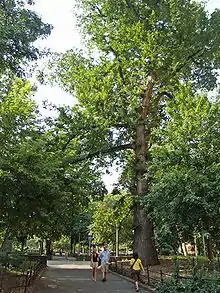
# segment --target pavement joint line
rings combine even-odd
[[[133,279],[128,277],[115,272],[110,270],[110,273],[119,277],[126,280],[131,283],[134,283]],[[151,287],[150,286],[139,283],[139,287],[140,287],[146,290],[150,293],[150,292],[154,293],[158,293],[159,292],[155,290],[157,289],[154,289]]]

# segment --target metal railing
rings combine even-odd
[[[157,287],[165,282],[172,280],[179,282],[182,280],[190,279],[194,279],[201,268],[196,265],[195,259],[192,259],[190,263],[186,264],[184,266],[180,266],[178,261],[172,261],[172,269],[167,272],[166,268],[159,266],[154,267],[150,266],[145,266],[145,272],[141,274],[141,283],[153,287]],[[124,276],[131,278],[130,260],[124,261],[125,260],[119,261],[115,258],[110,264],[109,268],[112,271]],[[220,279],[219,269],[220,271],[219,261],[214,266],[214,270],[212,270],[212,273],[208,272],[209,268],[206,267],[207,274],[203,273],[204,274],[199,277],[206,281],[212,281],[216,278],[215,273],[217,273]]]

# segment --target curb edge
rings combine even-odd
[[[145,285],[144,285],[140,283],[139,282],[139,287],[140,287],[146,290],[150,293],[152,292],[153,293],[158,293],[158,291],[155,291],[157,290],[152,288],[152,287]],[[126,276],[122,275],[119,274],[115,272],[110,270],[110,273],[119,277],[126,280],[131,283],[133,283],[133,280],[130,278]]]

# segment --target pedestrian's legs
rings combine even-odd
[[[93,265],[92,270],[92,277],[94,281],[95,275],[95,267]]]
[[[135,289],[138,293],[139,289],[139,271],[133,270],[132,271],[132,277],[134,280]]]
[[[97,263],[96,262],[92,262],[92,277],[93,281],[96,281],[97,275]]]
[[[139,287],[140,275],[140,271],[136,271],[135,278],[135,283],[136,291],[138,292],[139,291]]]
[[[107,265],[106,264],[102,264],[102,277],[103,275],[102,281],[105,282],[106,281],[107,271]]]
[[[94,279],[96,283],[97,277],[97,267],[95,267],[94,274]]]
[[[97,266],[95,262],[93,265],[92,272],[93,276],[93,280],[96,281],[97,277]]]
[[[102,281],[105,281],[105,265],[102,265]]]

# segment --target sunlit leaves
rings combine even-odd
[[[152,146],[152,160],[149,166],[149,176],[151,176],[152,183],[150,193],[146,199],[147,207],[154,213],[159,229],[164,222],[171,230],[176,229],[191,236],[195,231],[199,232],[206,231],[214,235],[219,228],[219,135],[219,101],[212,101],[201,95],[193,95],[189,87],[183,87],[175,96],[175,100],[171,101],[167,104],[167,110],[169,114],[169,120],[166,126],[157,131],[157,133],[160,144]]]
[[[131,218],[132,199],[128,196],[121,194],[116,195],[106,195],[103,202],[98,201],[93,204],[92,208],[93,212],[91,224],[90,229],[93,235],[95,242],[100,243],[107,241],[113,243],[115,242],[115,234],[116,226],[120,228],[120,239],[125,243],[129,242],[129,235],[131,238],[132,232],[132,216]]]

